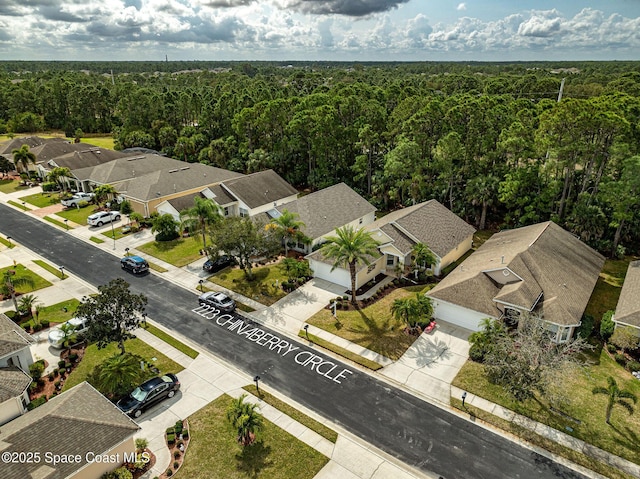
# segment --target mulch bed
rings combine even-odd
[[[166,479],[176,474],[176,473],[182,465],[187,451],[190,440],[189,427],[188,421],[186,419],[182,421],[183,429],[183,435],[175,437],[175,441],[171,444],[167,443],[168,448],[171,456],[171,461],[167,470],[159,476],[159,479]],[[165,439],[167,439],[167,435],[165,432]],[[186,437],[183,436],[186,432]]]
[[[74,353],[78,357],[72,362],[67,361],[67,368],[64,369],[64,372],[59,371],[58,375],[53,374],[53,378],[51,380],[47,374],[42,377],[43,383],[41,386],[30,392],[29,396],[31,401],[43,396],[45,396],[47,400],[59,393],[64,385],[64,382],[71,372],[79,363],[84,355],[85,349],[84,345],[66,350],[61,353],[61,359],[65,359]],[[45,361],[45,367],[49,365]]]

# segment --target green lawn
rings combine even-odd
[[[77,299],[72,299],[44,307],[40,310],[39,317],[40,320],[48,320],[51,324],[64,322],[74,317],[76,309],[80,303]],[[28,324],[33,327],[33,321],[31,320],[21,323],[21,326]]]
[[[115,239],[118,240],[126,235],[126,234],[122,232],[123,225],[118,227],[114,227],[113,232],[114,234],[115,232]],[[113,237],[112,230],[110,229],[100,233],[104,236],[110,239],[111,240],[113,240]]]
[[[60,269],[49,264],[42,260],[36,260],[33,260],[33,262],[54,275],[58,276],[59,277],[63,280],[68,278],[68,274],[61,274]]]
[[[314,335],[310,334],[303,330],[300,330],[298,334],[299,338],[307,339],[314,344],[330,351],[358,364],[374,371],[380,370],[383,366],[377,363],[357,354]]]
[[[210,281],[256,301],[267,306],[271,305],[286,295],[283,289],[276,285],[288,280],[282,269],[276,264],[253,268],[254,279],[249,281],[242,270],[238,267],[232,268],[226,268],[207,279]]]
[[[598,323],[606,311],[611,310],[615,310],[627,270],[629,263],[638,258],[629,256],[621,260],[617,260],[607,259],[601,272],[593,292],[586,309],[585,313],[593,316]]]
[[[415,295],[415,293],[423,290],[425,286],[410,286],[397,289],[362,310],[348,311],[337,310],[338,323],[329,309],[323,309],[310,318],[307,322],[350,341],[360,345],[394,360],[399,359],[415,340],[416,336],[411,336],[404,333],[405,324],[395,319],[389,311],[394,300]]]
[[[30,195],[24,196],[19,198],[20,201],[23,201],[28,203],[39,208],[43,208],[60,202],[58,193],[38,193]]]
[[[336,442],[338,435],[335,431],[298,410],[292,406],[263,390],[258,391],[255,384],[251,384],[243,387],[243,389],[270,405],[274,407],[288,416],[312,430],[332,442]]]
[[[84,137],[81,139],[81,143],[87,143],[98,147],[114,150],[114,140],[112,136],[104,136],[94,137],[88,136],[90,137]]]
[[[183,343],[164,331],[148,323],[145,328],[147,331],[188,356],[194,360],[199,354],[198,352]]]
[[[17,273],[11,277],[13,281],[24,278],[32,279],[34,286],[24,285],[16,287],[16,293],[21,294],[30,293],[34,291],[48,287],[52,285],[50,282],[33,272],[21,264],[17,264],[15,267],[11,266],[0,269],[0,276],[7,270],[13,270]]]
[[[191,263],[202,257],[199,252],[202,248],[202,243],[198,241],[196,237],[188,237],[186,238],[181,238],[171,241],[162,242],[154,241],[145,244],[137,248],[141,251],[147,254],[155,257],[177,267],[181,267]]]
[[[581,370],[565,376],[558,392],[566,399],[566,403],[555,407],[580,423],[551,411],[546,396],[523,402],[516,401],[499,387],[488,382],[484,374],[482,365],[468,361],[454,380],[453,385],[480,396],[539,422],[544,423],[633,462],[639,463],[640,437],[637,432],[640,428],[640,414],[629,415],[626,410],[618,406],[614,408],[610,427],[605,421],[606,395],[592,395],[592,389],[597,386],[607,387],[607,377],[611,376],[615,378],[620,388],[629,390],[640,397],[640,383],[614,361],[605,350],[601,349],[588,355],[589,363]]]
[[[73,227],[68,225],[61,221],[56,219],[51,216],[44,216],[44,220],[49,222],[66,230],[67,229],[73,229]]]
[[[168,271],[167,269],[157,264],[148,261],[149,267],[150,269],[160,273],[163,273]]]
[[[91,236],[89,239],[93,242],[99,244],[106,242],[102,239],[95,236]]]
[[[116,343],[112,343],[100,351],[95,344],[88,346],[82,360],[78,366],[69,376],[64,385],[63,390],[67,390],[76,385],[84,381],[93,370],[95,366],[101,363],[107,358],[119,353]],[[151,362],[160,370],[160,374],[169,373],[177,373],[184,368],[161,353],[139,339],[136,338],[125,341],[125,347],[126,351],[140,356]],[[154,362],[152,358],[157,358]]]
[[[23,186],[19,186],[20,182],[19,180],[2,179],[0,182],[0,192],[8,194],[13,193],[17,191],[28,190],[30,187]]]
[[[13,200],[8,200],[7,203],[12,205],[22,210],[23,211],[29,211],[30,209],[30,208],[20,203]]]
[[[86,225],[88,216],[95,212],[95,205],[89,205],[79,209],[75,207],[63,210],[55,214],[70,221],[80,225]]]
[[[236,432],[226,420],[226,410],[231,399],[228,395],[223,395],[189,417],[190,441],[183,464],[177,476],[192,479],[312,479],[325,465],[329,459],[314,449],[294,437],[269,421],[264,420],[264,428],[258,436],[258,441],[251,446],[243,448],[236,442]]]
[[[4,238],[0,237],[0,244],[2,244],[6,246],[11,249],[11,248],[15,247],[15,244],[12,242]]]

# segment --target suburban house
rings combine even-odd
[[[629,264],[628,269],[613,318],[616,327],[628,327],[635,328],[640,337],[640,261],[634,261]]]
[[[30,349],[34,339],[5,315],[0,312],[0,425],[1,425],[24,413],[29,402],[28,387],[31,382],[31,378],[26,372],[34,361]]]
[[[298,251],[310,253],[314,247],[324,242],[326,237],[334,235],[336,229],[348,225],[356,229],[366,226],[374,221],[376,208],[356,192],[343,182],[292,200],[267,213],[272,217],[278,217],[285,210],[298,215],[297,219],[306,225],[300,229],[311,241],[307,244],[300,243],[292,247]]]
[[[195,196],[212,199],[221,209],[224,216],[254,217],[261,214],[266,213],[280,205],[295,200],[298,191],[271,169],[259,172],[241,176],[223,181],[219,184],[205,188],[198,192],[164,201],[157,206],[157,211],[162,214],[167,213],[172,214],[177,220],[181,211],[192,206]]]
[[[432,200],[393,212],[373,222],[364,223],[363,227],[372,234],[373,238],[379,242],[378,255],[369,259],[370,265],[361,265],[356,275],[356,287],[358,288],[379,274],[385,274],[395,276],[408,273],[411,263],[412,249],[418,242],[428,246],[436,257],[436,264],[430,266],[434,274],[440,274],[442,268],[457,260],[471,248],[475,229],[469,225],[441,204],[435,200]],[[350,273],[346,267],[337,267],[332,272],[333,261],[324,257],[319,250],[307,255],[314,276],[351,288]]]
[[[556,342],[564,342],[570,339],[581,323],[581,319],[605,261],[604,257],[553,222],[546,222],[495,234],[457,267],[426,295],[434,301],[435,317],[473,331],[479,330],[481,321],[485,318],[501,319],[511,324],[517,323],[518,317],[525,312],[540,315]]]
[[[116,468],[124,462],[124,454],[132,454],[135,450],[134,434],[139,430],[139,426],[90,385],[84,382],[53,398],[46,403],[2,426],[0,433],[0,452],[24,452],[39,453],[40,461],[25,461],[5,462],[2,467],[2,479],[23,479],[27,478],[50,479],[97,479],[107,472]],[[45,454],[55,455],[74,456],[73,461],[66,461],[55,464],[50,460],[45,460]],[[101,458],[107,455],[117,456],[117,461],[91,461],[93,457]]]
[[[71,171],[80,186],[79,190],[89,192],[99,185],[110,184],[117,190],[119,200],[128,200],[134,211],[146,217],[155,212],[158,205],[165,201],[184,196],[199,193],[207,187],[217,185],[223,181],[244,176],[240,173],[209,166],[199,163],[189,163],[156,154],[147,154],[118,158],[112,161]]]
[[[36,136],[29,136],[25,137],[20,137],[12,139],[3,145],[0,145],[0,154],[11,161],[13,164],[13,150],[20,149],[23,145],[27,145],[31,151],[35,148],[52,141],[61,142],[66,142],[66,140],[60,138],[50,139],[46,139]],[[29,169],[35,168],[30,164]]]

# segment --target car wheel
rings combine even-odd
[[[168,397],[171,398],[175,395],[175,391],[171,390],[173,391],[171,391],[168,393]]]
[[[115,217],[115,221],[119,221],[121,218],[121,216],[120,215],[116,215]]]
[[[124,263],[121,263],[121,265],[122,269],[126,269],[126,267]]]
[[[134,417],[137,418],[141,416],[142,412],[141,410],[136,410],[134,414]]]
[[[139,270],[137,269],[133,269],[133,273],[136,274],[140,273],[139,272]]]
[[[103,222],[101,221],[100,220],[97,224],[98,228],[99,227],[103,226]]]

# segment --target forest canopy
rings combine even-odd
[[[604,253],[614,255],[637,251],[640,240],[640,62],[407,63],[159,62],[0,62],[0,132],[19,134],[58,129],[73,137],[75,132],[113,134],[118,148],[138,146],[156,149],[183,161],[200,162],[245,173],[271,168],[300,189],[315,190],[344,181],[384,211],[435,198],[475,226],[497,228],[516,227],[552,219]]]

